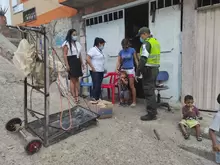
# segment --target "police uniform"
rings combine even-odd
[[[143,88],[146,101],[146,109],[148,113],[147,115],[141,117],[141,120],[152,120],[156,119],[157,111],[157,105],[155,91],[156,79],[159,71],[160,63],[160,44],[155,38],[151,37],[148,38],[142,41],[142,45],[140,49],[140,59],[136,75],[139,76],[141,72],[143,77],[142,80]],[[139,30],[139,36],[144,33],[149,33],[150,35],[150,31],[148,28],[144,27]]]

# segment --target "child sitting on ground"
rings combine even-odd
[[[121,71],[120,76],[120,83],[119,81],[120,88],[119,86],[120,90],[120,106],[128,106],[129,96],[128,80],[128,76],[126,71]]]
[[[215,115],[211,124],[209,128],[209,133],[212,143],[212,147],[214,152],[216,152],[215,155],[216,163],[220,164],[220,111],[218,111]],[[220,105],[220,95],[219,93],[217,100]]]
[[[185,95],[184,101],[185,105],[182,109],[183,118],[179,124],[182,132],[185,139],[189,139],[189,135],[186,130],[185,127],[191,128],[195,128],[196,132],[196,137],[198,141],[202,141],[201,131],[200,128],[200,124],[197,120],[197,118],[201,120],[202,120],[202,118],[198,116],[200,115],[198,109],[193,105],[194,101],[193,96],[189,95],[187,95],[186,97]]]

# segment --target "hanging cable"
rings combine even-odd
[[[70,97],[71,96],[67,95],[68,103],[69,121],[69,126],[68,128],[64,128],[63,125],[63,111],[64,113],[63,108],[62,95],[60,91],[60,126],[63,130],[67,131],[71,129],[72,129],[73,124],[72,117],[70,102]],[[52,47],[52,51],[53,65],[54,70],[55,74],[57,71],[58,75],[58,87],[61,92],[61,84],[60,77],[60,73],[57,68],[58,68],[58,65],[56,69],[56,66],[54,54],[56,54],[57,56],[57,54],[53,48]],[[60,61],[61,63],[61,60]]]

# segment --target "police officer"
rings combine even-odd
[[[143,77],[142,80],[145,98],[146,100],[146,105],[147,115],[141,117],[141,120],[145,121],[156,120],[157,110],[157,105],[155,92],[156,78],[158,74],[160,65],[160,43],[154,38],[152,36],[149,28],[145,27],[143,27],[139,30],[138,35],[142,44],[140,51],[140,59],[137,70],[136,76],[140,76],[141,73]]]

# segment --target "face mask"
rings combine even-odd
[[[104,48],[103,44],[102,46],[101,46],[98,48],[102,51]]]
[[[144,41],[140,36],[140,42],[143,43]]]
[[[72,40],[75,41],[77,40],[77,36],[72,36]]]

